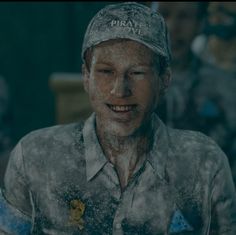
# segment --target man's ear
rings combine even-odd
[[[89,89],[89,71],[88,71],[86,66],[84,63],[82,66],[82,71],[83,85],[86,92],[88,93]]]

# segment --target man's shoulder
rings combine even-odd
[[[26,169],[32,169],[29,171],[40,169],[44,169],[51,165],[52,166],[56,162],[58,166],[54,169],[60,168],[62,164],[66,165],[68,160],[74,161],[74,159],[80,159],[80,156],[83,156],[83,134],[82,136],[83,123],[73,123],[69,124],[58,125],[54,126],[40,129],[33,131],[28,134],[21,139],[18,144],[18,151],[14,152],[13,156],[18,157],[14,155],[21,155]]]
[[[51,156],[53,152],[60,155],[64,152],[69,150],[72,146],[79,145],[83,144],[83,137],[82,132],[83,126],[83,122],[75,123],[59,125],[44,128],[33,131],[23,137],[19,142],[21,146],[22,152],[25,158],[39,158],[35,156]]]
[[[70,139],[75,137],[76,133],[78,135],[82,134],[83,122],[77,122],[79,123],[74,123],[57,125],[43,128],[36,130],[32,131],[24,136],[21,140],[22,143],[36,141],[42,142],[40,141],[57,140],[70,140]]]
[[[171,145],[174,150],[173,152],[174,152],[179,155],[185,160],[190,162],[194,160],[195,161],[201,163],[206,162],[210,162],[214,165],[218,165],[222,163],[221,162],[226,160],[226,157],[224,153],[218,145],[213,139],[202,133],[197,131],[185,130],[183,130],[168,128],[168,131],[170,138]]]
[[[209,137],[199,132],[187,130],[183,130],[173,129],[168,129],[170,141],[170,149],[172,150],[168,157],[168,163],[167,161],[169,176],[173,181],[175,185],[183,186],[184,184],[189,185],[194,185],[196,182],[196,180],[204,184],[209,185],[214,177],[220,169],[224,169],[227,164],[227,157],[216,143]]]
[[[186,130],[173,128],[167,127],[168,133],[171,139],[179,142],[183,142],[184,146],[188,146],[191,142],[191,147],[193,143],[195,145],[201,144],[206,142],[210,142],[211,144],[215,144],[214,140],[209,137],[201,132],[192,130]]]

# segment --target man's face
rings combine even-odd
[[[167,2],[159,2],[159,11],[164,18],[167,24],[169,30],[171,42],[171,47],[173,55],[173,60],[180,60],[186,57],[190,50],[192,41],[198,32],[200,27],[200,21],[198,17],[198,13],[199,7],[197,2],[171,2],[173,3]]]
[[[91,63],[89,72],[85,67],[83,67],[85,88],[89,95],[91,104],[96,114],[96,122],[99,128],[108,133],[118,136],[127,136],[131,135],[147,122],[148,122],[158,100],[159,94],[159,81],[158,72],[154,69],[153,52],[142,44],[129,40],[112,40],[102,43],[93,49]]]

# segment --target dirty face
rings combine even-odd
[[[85,90],[88,92],[91,104],[96,114],[96,120],[97,128],[107,133],[118,136],[128,136],[133,134],[148,123],[159,98],[159,90],[160,90],[158,70],[154,65],[154,53],[144,45],[130,40],[112,40],[102,43],[95,47],[92,54],[91,62],[89,72],[84,65],[83,70]]]
[[[163,16],[167,24],[169,30],[171,42],[171,47],[173,55],[173,60],[177,60],[185,58],[188,54],[190,50],[192,41],[200,29],[201,21],[198,16],[199,6],[197,2],[190,2],[192,3],[186,2],[159,2],[159,11]]]

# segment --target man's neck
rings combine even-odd
[[[151,123],[149,126],[147,126],[141,130],[130,136],[121,137],[112,135],[101,130],[101,129],[97,128],[97,132],[98,138],[104,153],[107,158],[114,166],[117,172],[120,182],[121,187],[123,190],[128,183],[128,181],[136,170],[139,169],[143,162],[145,161],[147,152],[149,152],[151,148],[153,141],[154,131]]]

